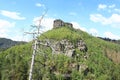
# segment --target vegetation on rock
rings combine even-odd
[[[77,54],[73,57],[69,57],[63,54],[52,54],[52,51],[50,47],[42,46],[40,44],[40,48],[39,48],[35,57],[35,62],[33,72],[33,80],[120,80],[120,55],[120,45],[113,43],[107,42],[98,38],[94,37],[90,35],[85,32],[71,28],[67,27],[62,27],[54,29],[53,29],[46,32],[42,34],[41,35],[39,38],[41,40],[47,39],[51,40],[60,41],[66,39],[70,41],[75,44],[76,44],[78,40],[82,40],[85,42],[88,49],[86,52],[80,51],[80,50],[76,48],[75,50],[75,54]],[[32,42],[29,43],[20,45],[19,45],[12,47],[0,53],[0,80],[27,80],[29,71],[31,58],[32,52]]]

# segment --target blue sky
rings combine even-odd
[[[28,41],[32,39],[32,38],[27,35],[24,35],[24,32],[28,31],[32,31],[30,25],[37,25],[39,20],[44,12],[44,11],[48,10],[46,14],[41,23],[43,27],[42,30],[45,31],[52,29],[53,21],[53,20],[58,19],[60,19],[66,22],[71,22],[75,28],[81,29],[81,30],[85,31],[94,36],[98,36],[105,37],[113,39],[120,39],[120,0],[0,0],[0,37],[11,38],[9,39],[18,40],[26,40]]]

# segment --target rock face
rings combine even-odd
[[[71,23],[65,22],[59,19],[55,19],[57,20],[54,20],[53,28],[64,27],[62,26],[67,26],[72,28],[73,26]]]
[[[64,39],[60,41],[48,40],[46,40],[50,43],[47,43],[49,47],[51,47],[53,55],[54,54],[65,54],[66,56],[73,57],[75,54],[75,50],[76,48],[80,50],[80,51],[87,52],[87,47],[84,41],[82,40],[80,40],[75,44],[70,41],[66,39]]]
[[[80,51],[87,52],[87,47],[84,41],[83,40],[79,40],[77,43],[77,46]]]

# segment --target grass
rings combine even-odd
[[[85,53],[78,51],[80,50],[76,50],[76,53],[81,54],[81,56],[78,57],[78,59],[68,57],[62,54],[60,55],[52,55],[51,53],[51,49],[47,48],[42,49],[43,53],[45,53],[46,54],[41,54],[40,51],[38,51],[35,61],[34,71],[33,78],[37,79],[36,80],[40,79],[40,78],[42,74],[42,77],[46,78],[46,75],[50,80],[63,80],[61,75],[61,79],[60,79],[60,75],[71,72],[72,80],[83,80],[87,79],[98,80],[104,80],[102,79],[109,80],[120,80],[119,74],[120,75],[119,71],[120,67],[120,45],[113,43],[107,42],[98,38],[92,36],[85,32],[71,28],[67,27],[60,27],[62,28],[58,28],[50,30],[44,33],[40,36],[39,35],[39,39],[43,40],[46,39],[51,39],[57,41],[64,40],[62,39],[67,39],[76,44],[77,41],[81,39],[85,42],[88,48],[87,54],[90,56],[88,58],[85,62],[82,58],[82,53],[83,54]],[[14,76],[11,78],[15,78],[12,80],[26,80],[28,76],[30,63],[31,59],[32,52],[31,47],[32,46],[30,42],[29,44],[21,45],[16,46],[12,47],[5,51],[0,53],[1,54],[0,57],[0,80],[10,80],[11,76]],[[88,67],[88,72],[83,71],[81,72],[78,71],[74,68],[73,68],[69,66],[73,64],[86,64]],[[52,73],[48,72],[52,69],[55,71]],[[55,73],[55,72],[61,74],[57,76],[56,77]],[[10,75],[7,71],[11,72]]]
[[[100,52],[107,56],[109,58],[113,60],[113,62],[117,63],[116,62],[120,63],[119,58],[120,60],[120,45],[113,43],[108,42],[95,37],[90,35],[87,33],[80,30],[72,29],[74,28],[64,27],[60,27],[62,28],[58,28],[50,30],[44,33],[40,36],[40,39],[44,39],[48,38],[46,39],[51,39],[59,41],[63,39],[67,39],[71,41],[72,42],[76,43],[77,41],[81,39],[84,40],[87,45],[88,49],[88,53],[91,54],[93,52]],[[118,57],[115,57],[116,56]]]

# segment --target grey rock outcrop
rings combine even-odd
[[[64,27],[65,26],[73,28],[73,27],[72,23],[65,22],[59,19],[56,19],[55,21],[54,19],[53,28]]]
[[[79,40],[77,43],[77,46],[80,51],[87,52],[87,47],[84,41],[83,40]]]
[[[60,41],[51,40],[47,40],[48,43],[45,45],[49,45],[47,46],[51,47],[53,55],[54,54],[65,54],[67,56],[71,57],[75,56],[75,50],[76,48],[80,50],[80,51],[87,52],[87,47],[84,41],[82,40],[80,40],[75,44],[70,41],[66,39],[64,39]],[[76,47],[76,45],[77,45],[77,46]]]

